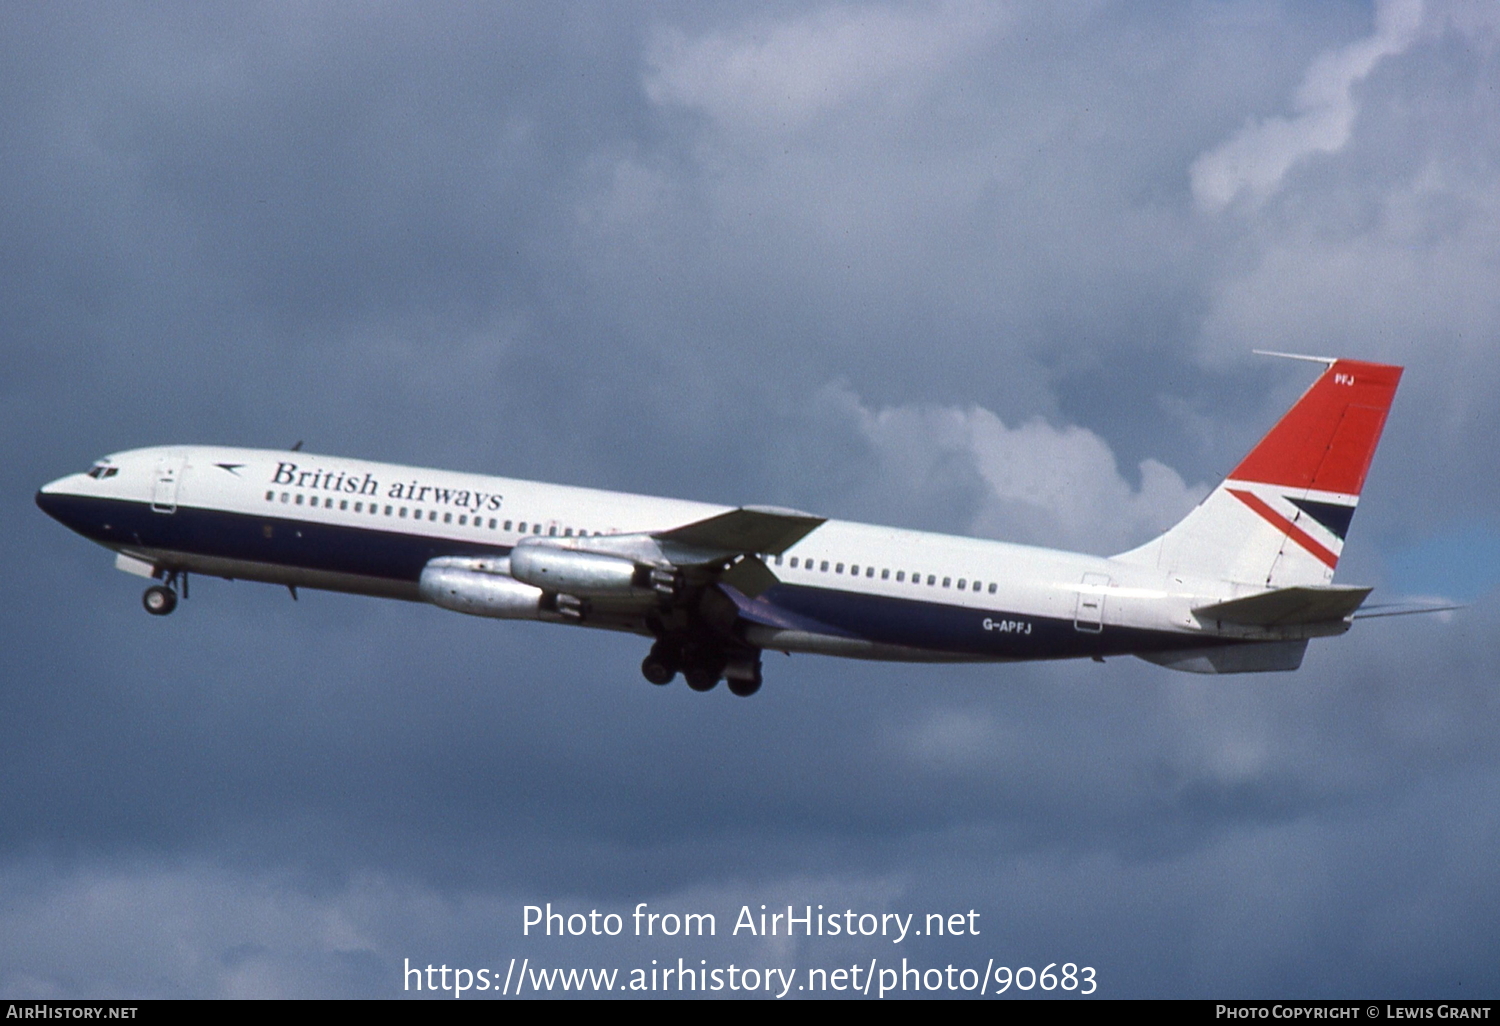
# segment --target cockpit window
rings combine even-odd
[[[102,479],[115,476],[119,471],[118,467],[111,466],[104,462],[101,462],[96,464],[87,472],[87,476],[96,479]]]

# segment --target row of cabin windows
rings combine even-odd
[[[386,517],[421,519],[437,522],[439,511],[384,504],[383,513]],[[541,535],[545,532],[542,524],[488,518],[488,529],[511,532],[514,526],[517,533]],[[280,492],[280,503],[335,509],[335,500],[331,497],[306,497],[301,493]],[[845,563],[801,558],[802,568],[809,571],[828,572],[831,566],[834,573],[845,574]],[[381,516],[381,503],[354,500],[351,511],[368,514]],[[957,589],[979,592],[985,587],[981,581],[959,578],[956,583]],[[471,526],[484,529],[486,518],[474,514]],[[893,579],[898,583],[906,583],[907,571],[895,570]],[[457,514],[457,526],[469,526],[470,514]],[[862,576],[872,580],[876,575],[876,567],[866,565]],[[880,580],[891,581],[893,572],[886,567],[879,571]],[[342,511],[350,511],[351,500],[340,499],[336,508]],[[855,563],[846,568],[851,576],[861,576],[861,567]],[[923,573],[911,572],[911,584],[923,584]],[[926,574],[927,586],[938,586],[938,575]],[[453,524],[455,515],[451,512],[443,512],[442,523]],[[953,578],[941,577],[941,588],[954,587]],[[265,496],[267,502],[277,501],[278,493],[270,489]],[[791,569],[799,569],[799,557],[790,557],[789,564]],[[574,536],[574,528],[568,527],[561,530],[564,537]],[[548,536],[558,536],[559,528],[553,526],[547,529]],[[987,588],[988,594],[995,594],[998,586],[992,581]],[[778,566],[783,565],[783,556],[776,555],[773,562]],[[579,530],[579,536],[587,536],[589,531]]]
[[[491,517],[487,523],[488,529],[527,534],[557,536],[572,537],[575,533],[574,528],[545,527],[540,523],[530,523],[526,521],[501,520]],[[347,511],[351,511],[351,500],[339,499],[336,506],[333,497],[307,497],[300,493],[281,492],[278,499],[281,503]],[[383,515],[387,517],[407,518],[437,522],[439,518],[439,511],[384,504]],[[353,500],[352,513],[368,513],[373,516],[382,515],[381,503]],[[483,529],[486,525],[486,517],[472,514],[472,527]],[[457,526],[470,526],[471,514],[461,513],[456,516]],[[442,512],[442,523],[455,524],[455,513]],[[276,502],[279,494],[272,490],[265,495],[267,502]],[[587,536],[589,531],[579,530],[578,536]]]
[[[982,581],[957,578],[956,589],[977,592],[986,589],[990,595],[997,592],[997,584],[991,581],[986,588]],[[801,558],[802,568],[809,571],[826,572],[830,571],[830,560],[816,561],[810,558]],[[941,578],[934,574],[926,574],[926,586],[939,586],[950,589],[956,585],[953,578],[945,576]],[[895,583],[906,583],[907,571],[897,569],[894,573]],[[846,572],[846,565],[840,561],[832,564],[832,572],[842,575]],[[883,567],[879,572],[879,579],[886,581],[892,580],[893,571]],[[923,573],[913,571],[910,576],[911,583],[918,585],[923,584]],[[863,569],[863,577],[873,579],[877,572],[875,567],[866,565]],[[847,569],[851,576],[861,576],[861,566],[853,563]],[[799,568],[799,557],[789,557],[789,566],[793,569]],[[783,556],[774,556],[774,565],[782,566]]]

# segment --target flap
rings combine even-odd
[[[1308,585],[1285,587],[1248,596],[1194,608],[1193,613],[1200,618],[1247,625],[1279,625],[1308,624],[1342,620],[1351,615],[1363,602],[1373,589],[1369,587]]]
[[[755,599],[780,582],[779,580],[760,558],[749,554],[737,562],[720,576],[720,581],[730,585],[749,598]]]

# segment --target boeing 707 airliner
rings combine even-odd
[[[322,589],[426,602],[469,615],[612,629],[654,639],[641,671],[655,685],[683,676],[689,687],[706,692],[723,679],[737,696],[759,690],[763,650],[917,662],[1004,661],[1134,655],[1166,667],[1202,673],[1294,670],[1311,638],[1345,633],[1371,589],[1331,583],[1401,372],[1401,367],[1330,358],[1312,386],[1209,496],[1167,533],[1131,551],[1107,557],[854,523],[774,507],[730,507],[284,451],[173,445],[120,452],[40,489],[37,505],[66,526],[115,552],[117,567],[155,580],[142,597],[147,612],[166,616],[187,593],[189,573]]]

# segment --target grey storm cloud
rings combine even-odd
[[[679,956],[807,967],[868,957],[1094,964],[1105,996],[1493,995],[1499,937],[1500,745],[1494,592],[1452,615],[1361,622],[1348,637],[1315,644],[1298,674],[1197,680],[1136,662],[942,668],[768,657],[766,689],[749,703],[641,683],[639,640],[469,620],[429,607],[203,580],[176,617],[149,623],[105,553],[51,524],[30,502],[36,487],[110,450],[180,441],[290,447],[715,501],[777,503],[852,518],[1113,552],[1137,544],[1184,513],[1309,382],[1305,368],[1250,357],[1260,347],[1388,360],[1408,366],[1340,573],[1398,598],[1397,551],[1452,530],[1496,531],[1497,366],[1500,173],[1500,20],[1491,4],[995,5],[13,6],[0,11],[0,276],[0,415],[8,446],[0,740],[0,992],[8,996],[399,996],[404,960],[495,968],[514,956],[626,967]],[[887,942],[722,937],[709,944],[521,937],[521,906],[546,901],[586,911],[821,903],[880,911],[984,911],[980,937]]]

